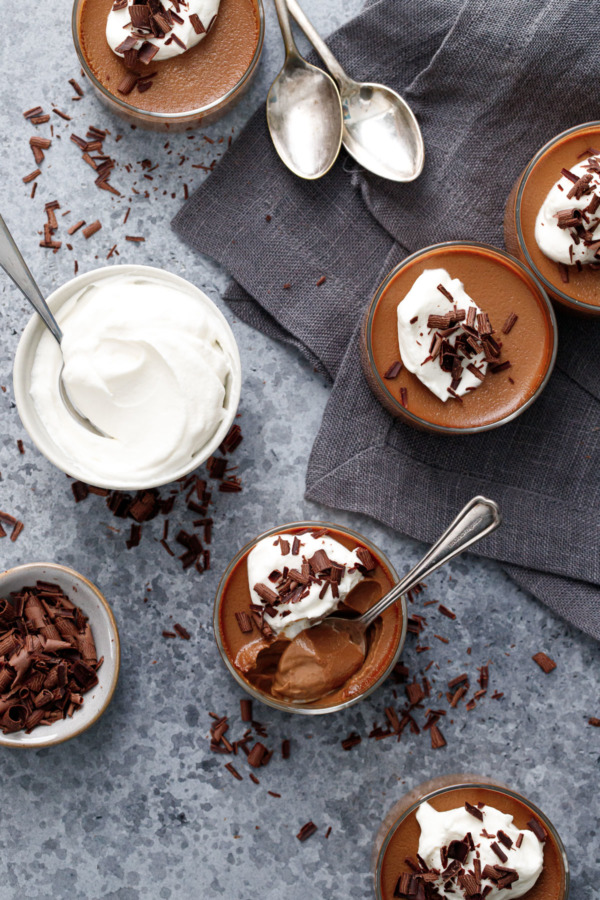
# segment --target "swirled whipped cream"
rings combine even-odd
[[[563,175],[550,190],[539,211],[535,226],[535,238],[539,248],[548,258],[566,266],[580,264],[600,263],[600,155],[592,155],[587,159],[563,171]]]
[[[365,548],[350,550],[331,537],[314,532],[297,535],[284,533],[262,539],[249,553],[247,561],[248,581],[254,610],[264,613],[264,620],[275,634],[283,634],[290,639],[336,610],[349,593],[364,577],[362,572],[374,568],[375,562]]]
[[[183,53],[200,42],[212,28],[219,9],[220,0],[152,0],[115,0],[107,18],[106,39],[113,52],[123,57],[127,65],[132,67],[138,62],[148,63],[153,60],[164,60]]]
[[[480,885],[479,892],[490,887],[485,900],[514,900],[526,894],[535,884],[543,869],[543,844],[532,829],[519,830],[513,823],[513,817],[490,806],[474,807],[469,805],[443,812],[437,811],[425,800],[415,814],[421,830],[418,852],[427,867],[439,874],[439,878],[432,882],[440,897],[455,900],[477,893],[475,882]],[[536,819],[531,822],[545,836],[545,830]]]
[[[49,331],[41,336],[32,367],[30,391],[37,413],[54,442],[91,483],[118,484],[146,481],[148,485],[161,483],[161,479],[187,463],[213,437],[225,415],[226,382],[233,369],[228,337],[217,315],[190,289],[168,279],[115,274],[86,286],[61,306],[56,317],[63,332],[62,353]],[[64,357],[63,383],[72,402],[106,437],[93,434],[71,416],[59,396],[59,374]]]
[[[397,307],[399,349],[403,365],[443,402],[456,395],[461,397],[478,387],[486,375],[488,364],[483,344],[489,343],[493,350],[486,355],[494,359],[496,352],[487,316],[465,291],[463,284],[444,269],[429,269],[422,272]]]

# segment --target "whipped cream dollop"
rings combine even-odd
[[[425,800],[415,814],[421,830],[418,853],[428,867],[441,873],[453,864],[460,872],[450,877],[441,875],[435,885],[440,897],[454,899],[469,896],[460,885],[465,873],[475,874],[475,860],[479,861],[477,868],[481,873],[481,887],[490,889],[485,900],[507,899],[515,900],[525,895],[534,885],[543,870],[543,844],[529,828],[521,831],[514,825],[513,817],[487,805],[477,809],[481,819],[463,807],[439,813]],[[456,866],[457,855],[462,856],[469,842],[468,835],[472,838],[473,847]],[[491,867],[498,877],[483,877],[487,866]],[[508,884],[501,886],[503,877],[508,879]]]
[[[535,226],[535,239],[541,252],[551,260],[566,265],[600,263],[600,213],[600,155],[591,157],[569,168],[570,176],[563,175],[550,190],[539,211]]]
[[[126,57],[126,52],[140,50],[144,44],[150,44],[152,49],[146,49],[138,61],[145,62],[164,60],[183,53],[200,42],[212,28],[219,9],[220,0],[151,0],[147,2],[132,0],[116,0],[107,15],[106,38],[111,50],[134,65],[138,60],[132,57]]]
[[[364,577],[360,568],[373,568],[374,562],[364,547],[352,551],[327,535],[317,536],[306,534],[282,534],[262,539],[249,553],[247,561],[248,581],[253,605],[265,612],[264,620],[276,635],[282,634],[291,639],[335,610],[348,594]]]
[[[461,397],[480,385],[487,372],[487,362],[478,331],[482,311],[466,292],[460,280],[452,277],[445,269],[427,269],[420,275],[397,307],[399,349],[403,365],[443,402],[452,397],[450,390]],[[473,333],[468,333],[462,326],[474,320]],[[465,342],[469,336],[474,340],[473,346]],[[453,363],[453,353],[460,363]]]
[[[62,353],[48,330],[40,339],[32,367],[30,392],[37,412],[50,436],[93,485],[99,480],[105,484],[139,483],[142,478],[149,484],[161,484],[161,478],[187,463],[214,435],[225,416],[226,382],[233,369],[228,337],[217,315],[185,285],[150,277],[116,274],[98,280],[79,291],[60,308],[56,317],[63,332]],[[59,396],[59,374],[64,357],[63,381],[72,403],[108,437],[94,435],[68,413]]]

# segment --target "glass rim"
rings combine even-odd
[[[567,305],[580,309],[584,312],[594,312],[597,316],[600,312],[600,307],[577,299],[569,295],[556,285],[548,280],[539,270],[531,257],[526,243],[521,225],[521,208],[523,196],[529,176],[538,162],[558,141],[591,127],[600,128],[600,121],[591,121],[580,125],[575,126],[560,133],[543,145],[532,158],[519,178],[519,186],[516,194],[514,215],[517,240],[520,248],[523,253],[528,265],[544,287]]]
[[[510,788],[497,784],[486,783],[481,775],[482,782],[474,781],[462,782],[435,789],[426,794],[416,801],[393,822],[388,831],[380,849],[377,858],[374,875],[376,900],[384,900],[381,888],[381,877],[384,857],[391,840],[397,829],[423,802],[428,801],[442,794],[459,789],[471,789],[494,790],[501,794],[505,794],[514,799],[523,803],[535,815],[539,817],[557,845],[563,865],[564,880],[562,886],[565,892],[563,900],[568,900],[570,885],[570,871],[567,854],[561,838],[553,824],[543,812],[538,807],[522,794]],[[457,780],[462,776],[457,775]]]
[[[303,520],[272,527],[246,543],[230,561],[219,582],[214,602],[213,619],[213,628],[218,649],[222,659],[230,673],[241,687],[253,698],[275,709],[290,713],[310,716],[331,713],[346,709],[372,694],[390,675],[404,647],[407,633],[408,615],[405,595],[400,596],[402,619],[401,632],[396,649],[389,664],[377,680],[364,691],[346,701],[327,707],[311,707],[304,705],[295,706],[261,692],[244,679],[232,663],[225,649],[221,635],[219,615],[225,585],[235,567],[260,540],[296,528],[314,527],[332,529],[352,536],[369,548],[385,566],[396,584],[399,580],[399,576],[386,554],[375,544],[363,535],[348,527],[325,521]]]
[[[430,245],[411,254],[395,266],[384,278],[378,286],[366,312],[365,342],[370,371],[389,402],[398,412],[400,417],[410,419],[415,426],[440,434],[451,435],[477,434],[492,430],[513,421],[530,407],[544,390],[554,369],[558,346],[558,327],[554,310],[546,291],[535,274],[517,259],[504,250],[482,242],[454,240]],[[517,267],[526,278],[532,282],[539,292],[549,319],[553,343],[551,356],[543,378],[533,393],[524,403],[511,413],[496,421],[482,425],[470,426],[465,428],[437,425],[403,407],[390,391],[375,364],[372,348],[372,330],[376,308],[384,292],[401,269],[418,258],[431,252],[453,247],[465,247],[483,249],[505,259]]]
[[[173,113],[144,110],[129,103],[107,89],[96,77],[90,67],[83,51],[79,37],[78,22],[78,13],[85,0],[74,0],[71,18],[71,26],[74,45],[80,63],[86,75],[94,87],[107,99],[116,105],[129,115],[136,118],[145,117],[150,121],[174,123],[185,122],[189,119],[202,117],[226,104],[246,83],[254,73],[262,52],[265,33],[265,20],[263,0],[252,0],[258,10],[259,30],[257,44],[252,58],[248,67],[238,82],[224,94],[215,100],[203,106]]]

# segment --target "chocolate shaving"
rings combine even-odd
[[[252,632],[253,628],[252,621],[249,615],[245,612],[236,612],[235,615],[239,628],[242,633],[248,633]]]
[[[505,335],[509,334],[517,320],[518,320],[518,316],[513,312],[511,312],[503,326],[502,331]]]
[[[533,832],[538,839],[542,843],[546,842],[548,836],[546,830],[542,824],[536,818],[532,818],[527,824],[528,828]]]
[[[452,302],[453,301],[453,297],[451,293],[441,284],[437,285],[437,290],[441,292],[448,300]]]
[[[189,16],[189,20],[196,34],[203,34],[207,32],[203,25],[199,17],[195,12]]]
[[[299,832],[296,836],[299,841],[303,842],[312,836],[318,829],[318,828],[311,820],[303,825]]]
[[[539,652],[534,654],[532,658],[544,672],[546,674],[547,674],[554,670],[557,666],[556,662],[549,657],[543,652]]]
[[[403,367],[402,362],[396,361],[390,365],[384,374],[383,378],[390,380],[396,378],[398,374],[399,374]]]

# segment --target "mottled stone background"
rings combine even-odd
[[[221,662],[211,632],[212,603],[219,576],[231,555],[250,537],[273,524],[303,517],[330,518],[363,529],[406,571],[422,547],[367,520],[336,513],[303,501],[305,465],[327,395],[327,387],[297,356],[232,320],[245,369],[241,408],[244,442],[236,453],[245,492],[217,497],[212,570],[203,576],[186,572],[159,547],[160,522],[145,526],[141,547],[127,552],[124,533],[96,496],[75,507],[68,480],[40,456],[24,433],[12,399],[11,364],[19,336],[30,314],[26,303],[2,275],[0,279],[1,370],[0,507],[23,518],[26,528],[17,542],[1,541],[2,566],[43,559],[69,564],[91,578],[104,591],[118,618],[123,646],[121,678],[112,706],[90,732],[68,744],[32,753],[2,750],[2,821],[0,898],[56,898],[230,898],[234,900],[341,900],[372,897],[370,858],[373,838],[387,809],[404,790],[433,775],[469,770],[494,775],[521,790],[544,808],[563,836],[572,865],[574,900],[599,900],[598,805],[600,730],[587,725],[589,716],[600,716],[600,667],[597,644],[550,615],[543,606],[518,590],[494,565],[469,557],[434,576],[415,610],[427,599],[438,599],[458,613],[454,622],[427,607],[429,650],[418,655],[411,637],[403,658],[417,672],[434,657],[440,666],[429,671],[441,689],[449,678],[491,660],[491,688],[505,692],[501,702],[486,698],[471,714],[462,709],[442,726],[449,746],[432,752],[427,736],[405,735],[401,743],[367,741],[345,753],[339,740],[354,729],[365,735],[393,699],[391,683],[343,715],[310,720],[261,709],[256,714],[268,726],[270,747],[290,737],[293,757],[284,762],[277,751],[257,786],[249,781],[245,762],[238,763],[245,780],[237,783],[223,767],[226,758],[208,752],[208,710],[231,714],[233,737],[240,736],[239,690]],[[224,146],[205,142],[202,134],[170,136],[171,156],[163,148],[166,137],[131,129],[109,114],[89,92],[76,104],[67,80],[80,72],[70,38],[70,0],[42,3],[2,0],[0,107],[1,210],[43,288],[48,292],[71,276],[75,257],[82,272],[102,264],[115,241],[121,256],[111,262],[143,262],[171,269],[208,291],[232,321],[221,299],[225,274],[184,247],[170,232],[169,221],[182,202],[184,182],[192,189],[204,176],[193,164],[209,164]],[[267,0],[268,35],[260,74],[240,108],[205,133],[214,140],[238,134],[248,116],[261,103],[283,57],[271,0]],[[90,124],[112,131],[106,147],[119,161],[111,181],[124,193],[122,200],[98,190],[69,133],[84,134]],[[35,130],[20,114],[38,103],[48,110],[52,103],[74,115],[71,123],[52,115],[55,135],[34,200],[21,178],[35,168],[27,140]],[[66,222],[100,219],[104,228],[87,242],[79,232],[56,256],[38,246],[45,202],[55,199],[71,211],[57,237],[65,241]],[[324,34],[357,12],[361,0],[305,0],[306,8]],[[555,657],[559,667],[546,677],[530,658],[541,648]],[[176,620],[191,632],[191,641],[166,641],[160,633]],[[304,845],[294,835],[309,818],[320,828]],[[159,164],[150,181],[142,178],[141,160]],[[145,235],[144,244],[125,243],[124,234]],[[451,640],[447,646],[432,637],[435,631]],[[148,199],[132,193],[133,187],[151,192]],[[127,206],[133,208],[127,226],[121,224]],[[24,439],[25,455],[18,454],[17,438]]]

